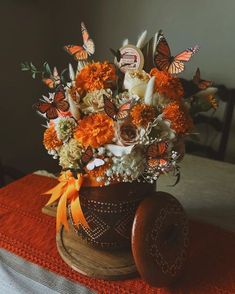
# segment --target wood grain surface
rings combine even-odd
[[[109,280],[116,280],[125,279],[131,277],[137,276],[137,271],[132,255],[131,250],[127,251],[111,251],[99,250],[95,249],[88,245],[86,241],[76,234],[76,233],[71,226],[70,229],[67,233],[63,226],[56,236],[57,248],[59,253],[62,258],[71,268],[80,273],[87,276],[91,277],[104,279]]]

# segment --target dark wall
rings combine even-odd
[[[62,50],[63,45],[71,43],[81,43],[80,24],[81,20],[80,15],[82,9],[79,1],[36,1],[0,0],[0,6],[1,65],[0,120],[0,157],[3,163],[16,167],[27,173],[34,170],[41,169],[46,169],[50,171],[54,171],[58,170],[58,166],[57,161],[52,159],[47,153],[42,144],[42,137],[44,129],[41,125],[45,121],[32,110],[32,104],[36,102],[41,95],[47,93],[46,87],[38,80],[31,79],[30,74],[26,72],[21,72],[20,67],[20,62],[25,60],[33,62],[36,66],[40,66],[46,59],[52,66],[57,65],[60,70],[66,67],[69,61],[73,63],[73,59]],[[89,26],[89,20],[86,21],[87,12],[83,12],[83,18]]]

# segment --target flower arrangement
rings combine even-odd
[[[215,99],[208,95],[196,95],[196,92],[202,91],[211,86],[211,82],[202,80],[198,69],[192,83],[197,91],[187,98],[181,79],[176,75],[184,70],[184,63],[190,59],[198,50],[198,46],[192,47],[173,57],[171,55],[169,46],[161,30],[147,42],[146,37],[146,31],[139,37],[136,46],[131,45],[127,39],[119,50],[110,49],[114,55],[114,62],[88,60],[95,52],[94,42],[90,37],[84,23],[81,24],[84,46],[68,45],[63,48],[73,56],[77,63],[76,71],[70,63],[68,68],[59,74],[56,68],[52,71],[48,63],[44,63],[42,70],[38,70],[32,63],[22,62],[22,70],[31,72],[33,77],[40,75],[49,89],[49,94],[34,105],[35,109],[47,122],[43,138],[43,143],[47,151],[53,158],[58,159],[62,170],[58,186],[46,193],[52,194],[49,204],[60,198],[57,215],[57,229],[61,223],[67,226],[66,213],[66,203],[70,201],[74,219],[87,225],[81,210],[79,202],[78,191],[82,185],[101,186],[122,182],[144,181],[152,183],[156,181],[161,174],[168,173],[178,174],[178,162],[182,155],[182,144],[184,138],[194,131],[193,121],[191,114],[215,107]]]

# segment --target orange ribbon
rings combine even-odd
[[[83,182],[83,176],[79,173],[77,179],[73,177],[71,172],[68,171],[61,174],[61,175],[58,179],[60,183],[53,188],[43,194],[51,194],[51,197],[46,205],[48,205],[54,202],[59,199],[57,208],[56,223],[56,229],[58,232],[62,223],[66,229],[68,229],[67,210],[67,201],[70,201],[71,205],[71,212],[73,220],[76,224],[79,222],[86,227],[89,227],[81,208],[79,197],[79,191]]]

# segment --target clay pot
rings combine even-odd
[[[83,187],[80,191],[80,201],[83,212],[90,227],[90,229],[83,227],[81,224],[75,225],[72,218],[71,212],[69,206],[69,216],[74,228],[79,235],[86,239],[89,244],[97,248],[112,249],[129,248],[131,245],[131,231],[136,210],[140,202],[157,188],[155,184],[132,182],[134,183],[118,183],[103,187]]]

